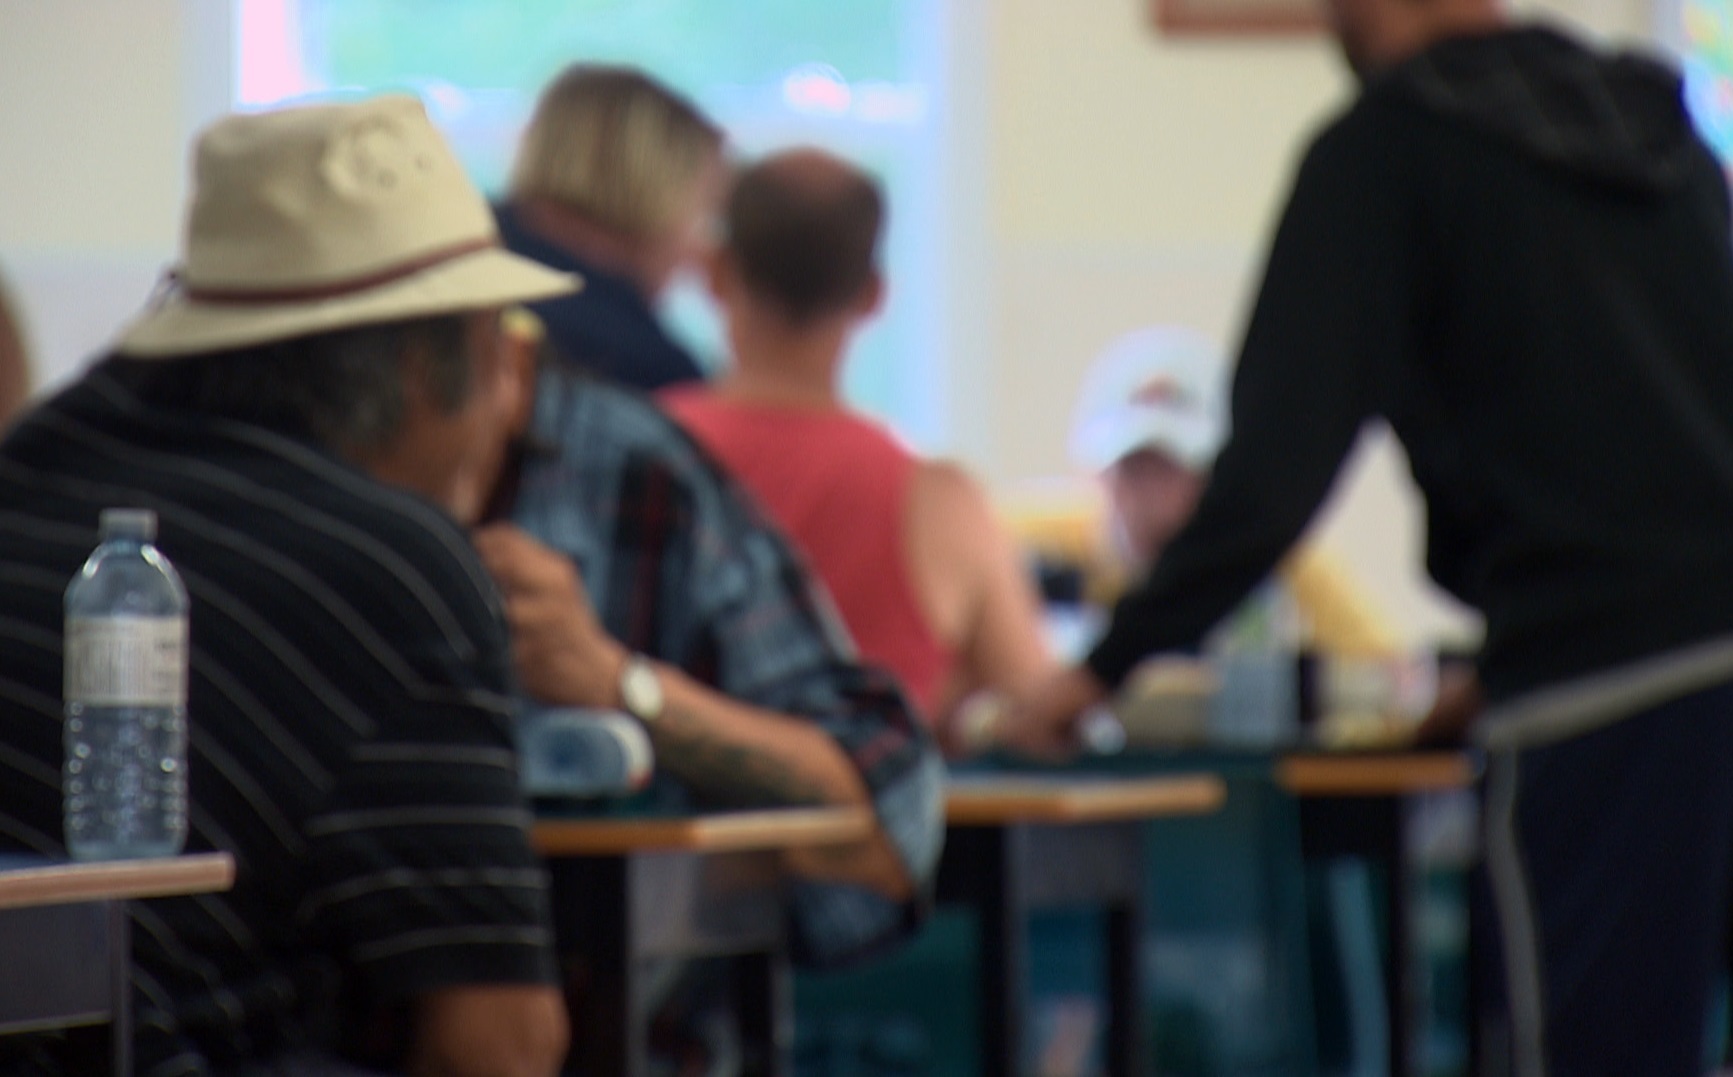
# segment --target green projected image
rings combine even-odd
[[[884,312],[856,344],[847,373],[848,393],[858,405],[886,419],[917,446],[932,447],[945,441],[942,416],[945,146],[942,127],[946,70],[940,0],[513,0],[239,0],[237,104],[252,108],[314,95],[406,90],[422,98],[483,190],[501,194],[520,132],[543,85],[568,63],[587,61],[636,65],[692,97],[728,131],[732,153],[747,156],[798,143],[823,146],[865,166],[884,183],[891,210],[885,252],[890,297]],[[695,281],[682,281],[663,301],[672,327],[713,364],[725,361],[721,328]]]
[[[1733,6],[1725,0],[1685,0],[1681,9],[1687,99],[1705,137],[1733,170]]]

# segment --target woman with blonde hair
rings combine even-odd
[[[582,293],[534,305],[557,352],[613,380],[648,391],[702,378],[701,366],[662,327],[652,307],[678,271],[699,256],[724,186],[723,132],[692,103],[638,70],[578,63],[567,69],[544,90],[518,150],[508,200],[496,210],[503,239],[512,251],[584,278]]]

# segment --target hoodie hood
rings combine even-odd
[[[1695,135],[1684,103],[1679,75],[1661,62],[1632,54],[1602,54],[1590,50],[1562,35],[1539,27],[1447,40],[1389,70],[1371,88],[1390,92],[1446,119],[1483,132],[1544,163],[1589,180],[1641,194],[1660,193],[1675,188],[1688,175]]]

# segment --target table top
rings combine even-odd
[[[532,844],[544,856],[617,856],[643,852],[733,852],[845,844],[866,840],[874,831],[875,819],[867,807],[821,807],[756,810],[675,817],[611,817],[538,820],[533,827]]]
[[[229,853],[202,853],[163,858],[88,862],[51,862],[18,867],[0,866],[0,909],[180,895],[224,891],[234,884],[235,864]]]
[[[955,779],[947,791],[946,818],[950,825],[976,826],[1021,823],[1075,824],[1205,814],[1218,810],[1226,798],[1226,784],[1215,775],[1179,775],[1141,778],[1066,777],[1041,775],[967,775]]]
[[[1293,755],[1276,762],[1276,780],[1287,792],[1300,797],[1394,796],[1468,788],[1479,778],[1476,761],[1464,752],[1427,752],[1327,755]]]

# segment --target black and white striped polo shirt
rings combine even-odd
[[[191,808],[189,850],[229,850],[238,862],[237,886],[225,894],[136,902],[134,937],[138,1072],[144,1077],[193,1074],[303,1046],[328,1046],[341,1026],[444,984],[555,981],[545,876],[527,841],[528,814],[518,792],[510,728],[509,657],[495,594],[458,526],[429,503],[383,486],[310,446],[265,430],[153,405],[131,389],[120,360],[107,362],[23,421],[0,447],[0,849],[61,854],[61,630],[63,588],[97,541],[97,513],[109,505],[150,507],[159,515],[159,546],[181,572],[191,595],[192,668],[189,700]]]

